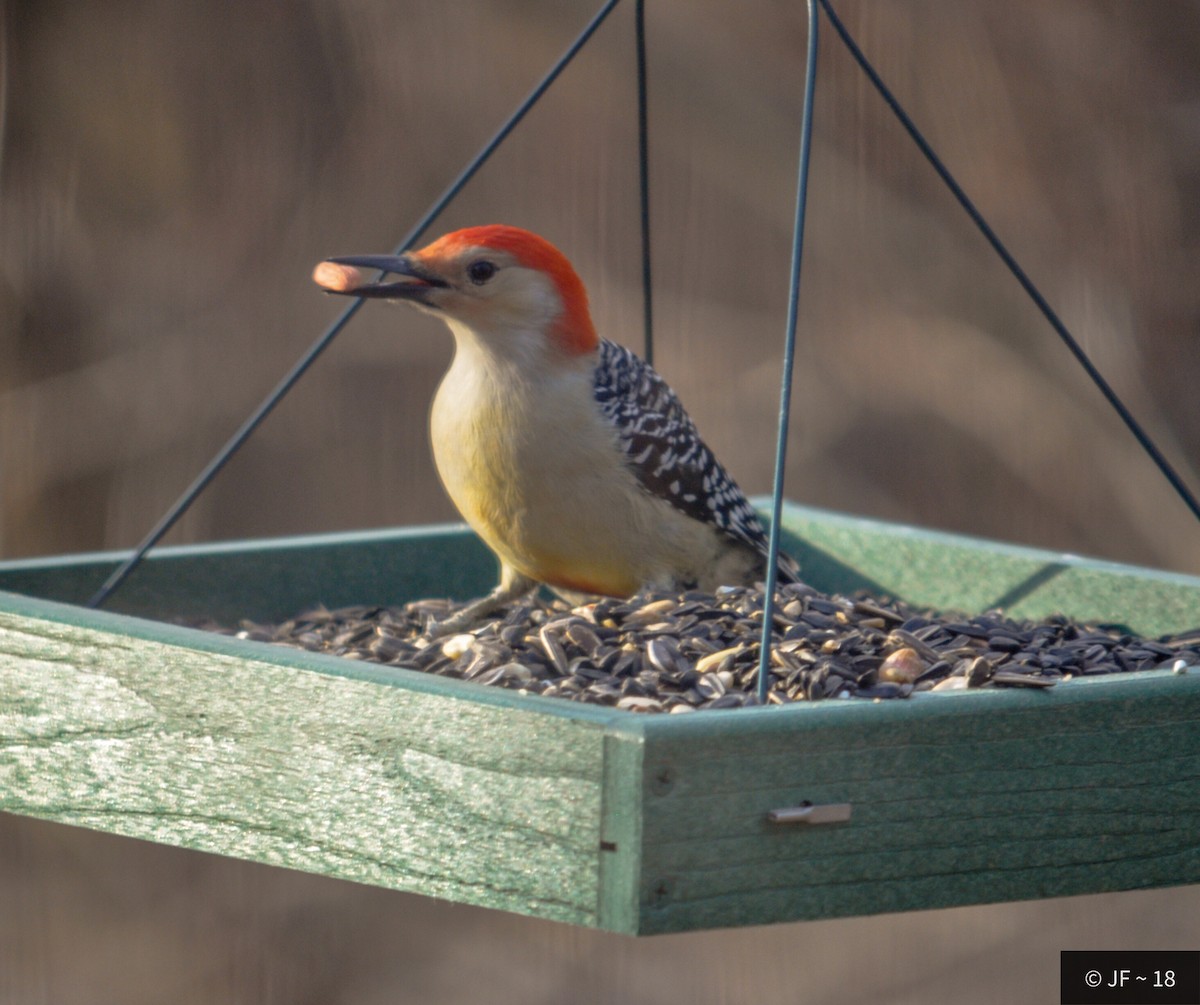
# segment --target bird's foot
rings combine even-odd
[[[528,594],[538,586],[538,582],[516,574],[502,577],[501,583],[487,595],[472,602],[442,621],[431,621],[422,635],[431,640],[468,631],[480,621],[512,602]]]

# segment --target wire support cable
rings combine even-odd
[[[1200,520],[1200,503],[1174,468],[1091,360],[1036,286],[955,179],[893,94],[888,88],[834,11],[829,0],[819,0],[832,26],[854,59],[930,164],[1077,361],[1194,516]]]
[[[769,535],[764,590],[763,620],[757,681],[758,704],[767,704],[770,679],[769,664],[780,546],[782,505],[798,311],[810,157],[818,36],[818,12],[815,0],[808,0],[808,37],[804,100],[802,117],[795,219],[794,223],[788,309],[786,325]]]
[[[639,201],[641,229],[641,249],[644,343],[644,360],[653,366],[654,351],[651,264],[648,110],[645,23],[645,0],[635,0],[635,39],[637,74]]]

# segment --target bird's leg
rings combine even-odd
[[[472,602],[445,620],[431,624],[427,634],[431,639],[468,629],[477,621],[536,589],[540,585],[537,581],[502,563],[500,582],[489,594]]]

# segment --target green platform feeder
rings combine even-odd
[[[494,559],[464,527],[433,528],[163,549],[152,555],[106,613],[75,606],[112,569],[120,555],[0,563],[0,662],[0,811],[572,923],[641,934],[1175,885],[1200,881],[1200,672],[1153,671],[1074,679],[1047,690],[992,689],[918,694],[904,701],[833,700],[685,715],[640,715],[223,636],[153,620],[203,617],[277,619],[314,604],[396,603],[432,595],[476,596],[493,582]],[[786,506],[785,541],[815,587],[832,593],[870,587],[917,605],[974,611],[1005,602],[1011,614],[1120,622],[1151,636],[1200,624],[1200,579]],[[771,818],[800,808],[794,823]]]

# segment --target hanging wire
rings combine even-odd
[[[639,169],[644,339],[644,359],[649,364],[653,364],[653,318],[651,266],[650,210],[648,151],[649,147],[645,26],[645,0],[637,0],[635,7]]]
[[[1087,355],[948,170],[880,77],[835,13],[829,0],[819,0],[833,27],[853,57],[910,136],[985,238],[1041,312],[1054,330],[1142,447],[1193,514],[1200,520],[1200,503]]]
[[[353,301],[307,351],[244,423],[133,551],[114,571],[88,602],[87,606],[93,608],[101,606],[139,565],[149,550],[157,544],[191,506],[195,500],[342,330],[365,302],[361,298]],[[409,249],[465,186],[536,103],[609,15],[619,0],[607,0],[580,34],[504,124],[425,213],[393,251],[396,256]]]
[[[766,705],[770,683],[769,663],[780,546],[782,501],[794,360],[809,169],[818,37],[818,12],[815,0],[808,0],[808,38],[804,101],[802,117],[796,208],[793,236],[788,312],[787,316],[769,537],[764,590],[763,620],[757,681],[758,704]]]
[[[7,118],[9,106],[9,80],[10,70],[7,15],[5,2],[0,0],[0,180],[3,173],[5,147],[7,136]]]

